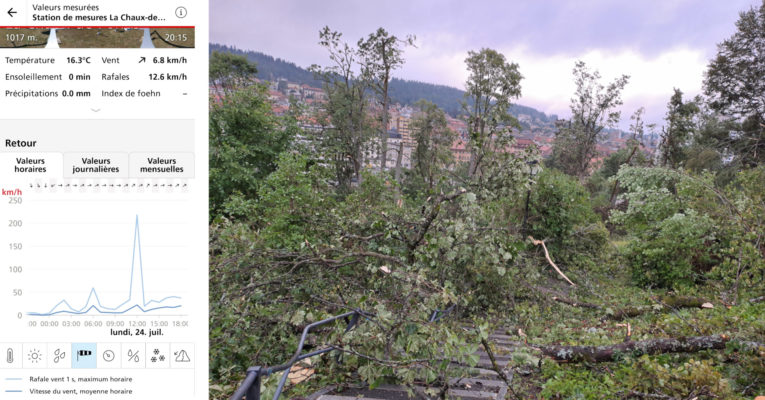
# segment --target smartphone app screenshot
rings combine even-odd
[[[164,1],[11,1],[3,1],[0,17],[0,297],[0,399],[142,399],[165,398],[206,399],[208,359],[207,242],[207,68],[208,2],[191,0]]]

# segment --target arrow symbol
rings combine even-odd
[[[9,12],[7,12],[10,17],[14,17],[14,14],[17,14],[17,11],[13,11],[13,7],[12,7],[7,11]]]
[[[141,57],[139,61],[139,63],[143,63],[146,62],[146,57]]]

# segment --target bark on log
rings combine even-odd
[[[613,313],[603,317],[604,320],[608,319],[618,321],[638,316],[648,312],[657,311],[665,312],[672,309],[683,308],[703,308],[704,303],[709,307],[710,302],[705,299],[687,296],[661,296],[656,303],[662,307],[657,308],[652,305],[636,306],[628,306],[617,310]],[[553,296],[552,300],[575,307],[589,308],[594,309],[602,309],[605,308],[596,304],[583,302],[579,302],[560,296]]]
[[[688,353],[711,349],[723,349],[731,337],[723,335],[716,335],[712,336],[703,336],[657,339],[653,339],[642,341],[631,341],[608,346],[535,346],[545,355],[559,362],[575,363],[584,361],[591,362],[606,362],[615,361],[620,354],[629,353],[636,355],[649,354],[676,353],[684,352]]]
[[[663,306],[657,310],[654,306],[629,306],[619,310],[610,315],[603,318],[619,321],[629,318],[635,317],[651,311],[667,311],[672,309],[685,308],[703,308],[702,306],[709,301],[700,298],[685,296],[661,296],[658,300],[658,304]]]

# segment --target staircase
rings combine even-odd
[[[507,385],[492,368],[492,364],[488,354],[482,349],[476,353],[480,357],[476,366],[470,370],[472,376],[465,378],[454,378],[449,381],[449,387],[446,397],[448,399],[479,400],[503,400],[508,390]],[[372,390],[367,387],[352,387],[338,390],[334,387],[325,388],[307,397],[306,400],[353,400],[362,398],[366,400],[410,400],[409,394],[406,386],[394,385],[381,385]],[[497,331],[489,337],[489,341],[497,346],[494,348],[505,347],[512,342],[512,338],[504,334],[504,331]],[[425,386],[412,386],[417,393],[416,398],[423,399],[437,398],[427,392]],[[495,353],[494,356],[499,368],[505,368],[512,356],[500,355]],[[512,379],[511,371],[504,371],[508,378]]]

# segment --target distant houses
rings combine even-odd
[[[293,102],[304,107],[304,117],[298,119],[303,131],[318,135],[324,128],[313,116],[328,99],[323,89],[304,84],[298,84],[280,78],[270,83],[255,79],[258,83],[268,84],[268,97],[275,115],[283,115],[288,112]],[[399,149],[402,150],[401,167],[408,169],[412,168],[412,154],[417,145],[412,127],[412,123],[417,111],[410,106],[394,103],[389,108],[386,168],[392,169],[397,166]],[[516,116],[522,128],[520,131],[514,130],[515,141],[506,151],[518,153],[535,146],[543,158],[551,157],[552,145],[556,130],[555,124],[536,119],[532,115],[521,113]],[[467,163],[470,159],[469,135],[466,122],[462,119],[447,114],[447,127],[456,133],[451,149],[455,163]],[[598,154],[592,161],[598,164],[606,157],[627,145],[628,134],[618,130],[608,130],[605,141],[597,145]],[[370,148],[367,152],[367,165],[373,168],[379,168],[379,138],[372,141]],[[644,144],[649,148],[655,147],[657,139],[649,134]],[[216,87],[210,87],[211,95],[218,101],[222,95]],[[372,103],[369,112],[381,112],[381,106]],[[309,140],[304,137],[302,141]]]

